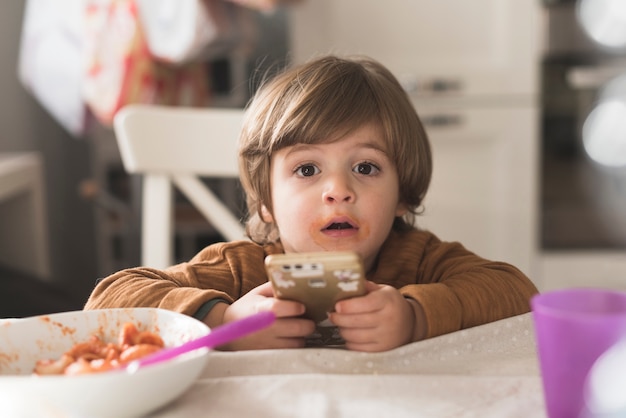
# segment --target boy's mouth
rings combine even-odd
[[[324,229],[331,230],[335,230],[352,229],[354,228],[352,225],[346,222],[342,222],[338,223],[332,223]]]
[[[337,231],[350,230],[354,230],[358,229],[357,225],[349,219],[335,219],[330,222],[323,227],[322,230],[327,231]]]

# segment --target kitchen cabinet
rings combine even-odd
[[[291,9],[291,45],[293,61],[301,62],[314,55],[330,52],[341,54],[365,54],[383,62],[411,89],[424,94],[478,95],[525,94],[536,92],[538,88],[536,65],[541,43],[541,3],[536,0],[390,0],[383,2],[352,0],[316,0],[305,2]]]
[[[416,219],[418,226],[431,230],[443,240],[459,241],[470,250],[486,258],[512,263],[533,278],[536,272],[534,264],[537,235],[537,194],[536,189],[538,166],[536,131],[538,111],[532,103],[506,107],[483,107],[470,108],[443,103],[415,103],[427,131],[432,146],[434,170],[430,188],[424,202],[424,213]]]
[[[28,274],[43,280],[51,280],[51,263],[49,251],[48,232],[48,222],[46,211],[45,191],[43,170],[44,168],[42,156],[35,152],[7,153],[3,151],[0,155],[0,232],[0,265]]]

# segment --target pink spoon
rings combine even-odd
[[[275,316],[273,312],[260,312],[246,318],[222,325],[211,330],[209,334],[185,343],[179,346],[164,349],[130,363],[126,366],[126,370],[130,372],[134,372],[143,367],[169,360],[186,353],[202,348],[213,348],[234,340],[267,327],[271,325],[275,320]]]

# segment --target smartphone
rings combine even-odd
[[[343,341],[340,337],[336,328],[328,319],[328,312],[332,312],[337,301],[348,298],[366,294],[364,269],[360,257],[355,252],[315,252],[311,253],[276,254],[266,257],[265,262],[266,271],[277,298],[299,301],[305,305],[306,310],[303,316],[316,322],[317,332],[307,340],[307,346],[316,346],[341,345]]]

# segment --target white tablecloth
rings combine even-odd
[[[466,417],[546,417],[531,315],[526,314],[408,345],[388,352],[371,354],[335,349],[265,350],[241,352],[213,352],[201,378],[180,399],[151,415],[158,418],[182,418],[199,416],[268,417]]]

